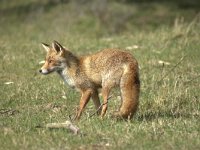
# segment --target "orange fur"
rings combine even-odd
[[[56,71],[64,80],[68,85],[76,89],[81,92],[81,96],[79,110],[76,116],[77,119],[79,119],[83,110],[87,104],[90,98],[92,98],[95,105],[96,109],[100,106],[100,101],[98,95],[98,89],[102,88],[102,95],[104,104],[101,111],[101,116],[103,117],[107,110],[107,103],[109,95],[111,89],[115,87],[119,87],[121,92],[122,103],[119,111],[114,114],[115,117],[121,118],[128,119],[132,118],[137,109],[139,101],[140,85],[138,64],[136,60],[130,53],[126,52],[116,49],[106,49],[94,54],[80,57],[75,56],[72,52],[66,49],[58,43],[59,42],[54,41],[51,46],[43,43],[43,47],[47,50],[47,55],[45,63],[39,72],[46,74]]]

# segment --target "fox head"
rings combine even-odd
[[[67,52],[68,53],[70,52],[68,51],[60,44],[56,41],[55,40],[52,44],[52,46],[47,45],[49,44],[42,43],[42,45],[47,52],[47,53],[44,65],[42,67],[39,71],[41,73],[45,75],[51,73],[55,71],[57,71],[61,70],[66,67],[67,63],[66,57],[65,57]]]

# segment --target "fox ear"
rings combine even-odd
[[[42,43],[43,48],[48,52],[49,52],[50,48],[50,46],[48,44]]]
[[[53,41],[52,46],[55,51],[56,49],[57,54],[58,53],[63,51],[63,49],[62,45],[57,42],[58,41]]]

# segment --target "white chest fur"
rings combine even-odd
[[[70,87],[74,87],[75,86],[75,82],[72,76],[69,74],[68,69],[66,69],[64,70],[59,73],[61,77],[62,79],[63,77],[64,82],[70,86]]]

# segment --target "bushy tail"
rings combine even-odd
[[[131,119],[137,110],[139,102],[140,85],[139,74],[138,72],[132,73],[134,72],[128,72],[122,76],[120,83],[121,94],[122,102],[120,109],[117,113],[114,114],[115,117],[120,118],[127,119]]]

